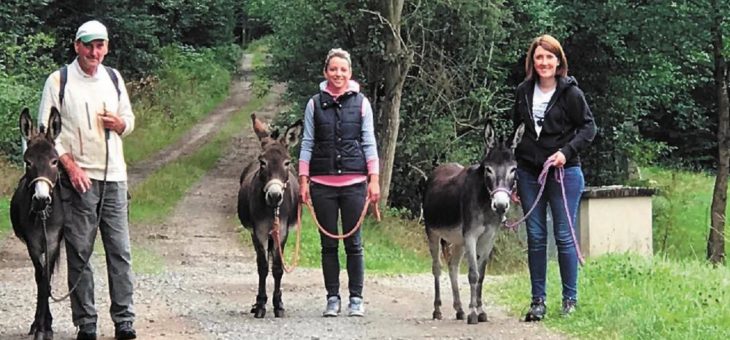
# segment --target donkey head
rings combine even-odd
[[[258,175],[261,182],[264,183],[264,196],[267,205],[271,207],[279,207],[283,201],[284,197],[284,193],[288,183],[291,166],[291,159],[288,148],[294,145],[298,142],[302,127],[301,120],[288,127],[286,132],[280,137],[277,130],[270,134],[268,125],[257,118],[255,114],[252,114],[253,129],[257,136],[261,142],[262,150],[258,157],[259,165]]]
[[[32,205],[31,209],[34,211],[41,211],[51,204],[51,193],[57,181],[59,172],[58,166],[59,160],[59,156],[55,148],[55,138],[61,133],[61,119],[59,111],[54,107],[52,107],[47,129],[41,122],[39,130],[36,130],[30,117],[28,107],[21,112],[19,123],[21,133],[27,142],[28,148],[24,151],[23,157],[25,164],[25,175],[28,187],[34,186],[34,193],[32,199]]]
[[[486,145],[486,149],[485,156],[481,162],[480,167],[487,189],[490,194],[491,206],[492,210],[500,214],[504,214],[510,207],[510,197],[516,181],[516,171],[517,163],[514,154],[515,147],[520,143],[525,128],[523,123],[518,127],[511,139],[499,140],[495,137],[495,132],[490,123],[487,123],[484,132],[484,137]],[[509,140],[510,144],[506,144]]]

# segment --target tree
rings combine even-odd
[[[730,168],[730,103],[728,97],[728,85],[730,78],[724,52],[725,48],[723,41],[723,25],[724,17],[717,0],[711,0],[709,8],[713,18],[710,29],[712,42],[712,53],[714,61],[714,80],[718,117],[718,128],[717,132],[718,148],[717,170],[711,207],[711,225],[709,233],[707,248],[707,259],[714,264],[725,264],[725,223],[728,183],[728,176]]]
[[[385,48],[384,91],[378,106],[378,144],[381,149],[381,170],[380,181],[382,197],[381,201],[387,204],[389,196],[392,175],[400,124],[400,110],[403,86],[413,61],[413,52],[408,48],[401,35],[401,21],[403,6],[403,0],[381,0],[382,16],[378,16],[385,22]]]

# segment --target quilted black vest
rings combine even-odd
[[[358,92],[348,91],[335,100],[331,95],[324,91],[314,97],[314,143],[310,165],[310,175],[367,174],[367,166],[361,141],[362,112],[361,112],[364,96]]]

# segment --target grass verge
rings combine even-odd
[[[9,197],[0,197],[0,240],[3,240],[5,236],[9,233],[11,229],[11,225],[9,213],[10,200]]]
[[[674,259],[688,259],[703,260],[706,256],[706,248],[710,225],[710,209],[715,178],[707,174],[650,167],[642,169],[643,176],[657,185],[659,192],[653,199],[653,240],[655,253]],[[727,203],[726,212],[730,210],[730,202]],[[726,243],[730,240],[726,230]]]
[[[174,161],[155,172],[138,185],[132,191],[132,206],[130,210],[130,218],[133,223],[148,223],[159,222],[169,215],[177,202],[184,196],[185,192],[209,170],[213,167],[226,148],[226,143],[230,140],[234,133],[250,125],[250,114],[256,110],[260,109],[270,97],[252,99],[241,112],[237,114],[226,123],[213,140],[194,153]]]
[[[579,277],[579,310],[567,318],[559,316],[561,293],[560,277],[556,262],[550,262],[548,273],[548,314],[544,322],[547,326],[581,338],[601,339],[612,338],[681,339],[730,339],[730,294],[730,270],[725,267],[714,268],[701,261],[674,261],[658,258],[650,259],[628,255],[610,255],[589,260],[581,270]],[[500,302],[509,307],[514,314],[522,316],[527,311],[530,295],[530,276],[525,272],[504,279],[488,288],[487,292],[494,292]]]

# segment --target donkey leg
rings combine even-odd
[[[274,279],[274,288],[273,299],[274,311],[275,317],[285,317],[285,311],[282,300],[281,282],[283,274],[283,258],[280,257],[278,251],[274,250],[273,252],[272,271]],[[284,238],[279,246],[281,247],[281,252],[283,255],[285,248],[286,238]]]
[[[489,257],[493,249],[494,243],[496,236],[496,229],[499,227],[487,227],[487,232],[480,237],[477,244],[479,276],[477,287],[477,302],[478,322],[484,322],[488,321],[487,313],[484,311],[482,298],[483,290],[483,282],[486,275],[486,269]]]
[[[469,272],[468,277],[470,288],[470,302],[469,304],[470,312],[467,319],[468,324],[474,324],[478,323],[478,315],[476,311],[477,303],[477,284],[479,276],[478,269],[476,249],[477,242],[476,237],[470,235],[466,235],[465,240],[465,249]]]
[[[266,310],[265,306],[267,301],[266,288],[266,279],[268,275],[268,262],[266,246],[260,242],[256,236],[252,234],[254,246],[256,253],[257,266],[259,279],[258,286],[258,293],[256,299],[256,301],[251,310],[255,318],[262,318],[265,316]]]
[[[482,296],[483,290],[483,283],[485,276],[486,267],[488,262],[486,258],[480,258],[479,265],[479,277],[477,287],[477,302],[478,322],[484,322],[488,321],[487,313],[484,311],[483,304]]]
[[[45,334],[47,321],[46,319],[49,313],[49,304],[48,300],[49,296],[48,283],[46,279],[44,261],[43,255],[39,255],[34,258],[33,262],[35,269],[35,277],[37,288],[37,302],[35,319],[31,327],[31,332],[28,334],[32,334],[34,340],[45,340]]]
[[[442,304],[440,296],[440,277],[441,271],[440,258],[440,238],[436,236],[431,233],[428,233],[429,244],[429,248],[430,254],[432,258],[432,273],[434,277],[434,309],[432,317],[439,320],[443,318],[440,308]]]
[[[453,307],[456,312],[456,320],[464,320],[464,313],[460,297],[458,283],[459,265],[464,254],[464,245],[454,245],[453,252],[448,262],[449,272],[449,276],[452,290],[453,302]]]

